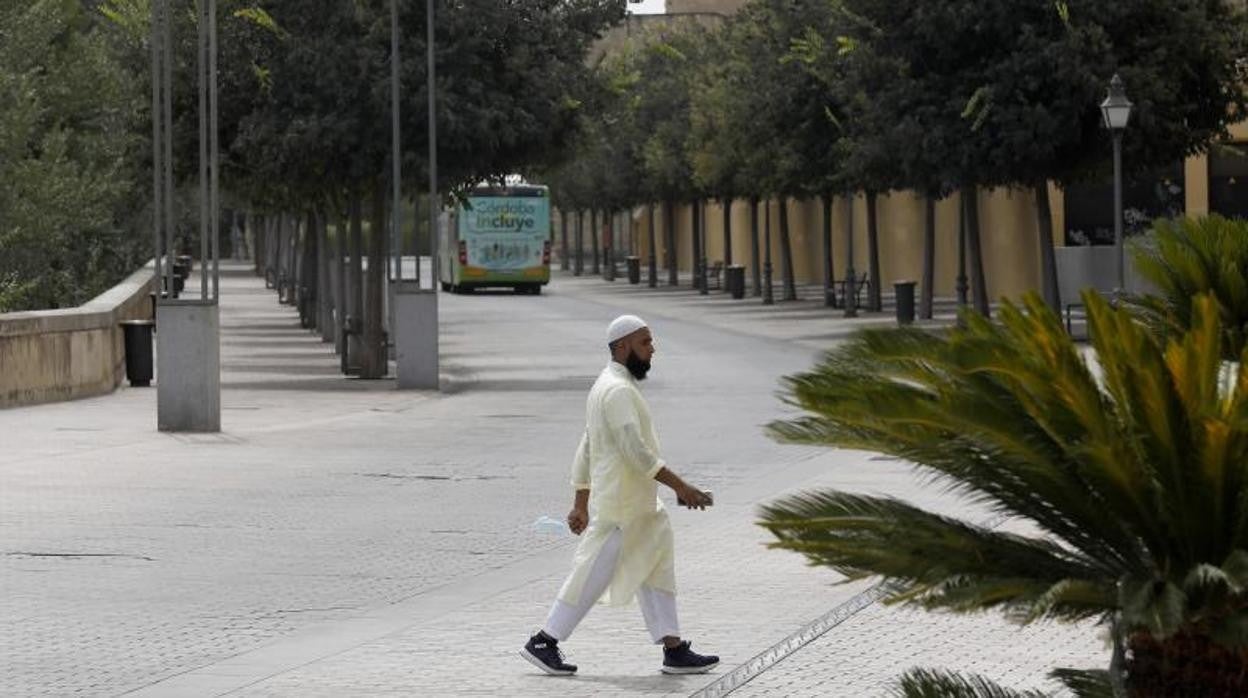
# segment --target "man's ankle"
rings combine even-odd
[[[546,642],[552,643],[556,643],[559,641],[557,639],[547,633],[543,630],[539,630],[535,637],[541,641]]]
[[[663,644],[665,649],[674,649],[680,646],[681,642],[680,638],[677,636],[668,636],[663,638]]]

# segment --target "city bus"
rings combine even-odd
[[[470,191],[464,201],[442,214],[439,227],[438,277],[442,290],[457,293],[490,287],[510,287],[518,293],[541,294],[541,288],[550,280],[550,204],[548,187],[539,185],[518,184],[507,186],[479,186]]]

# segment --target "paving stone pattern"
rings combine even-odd
[[[682,621],[696,648],[722,655],[721,676],[861,591],[792,554],[765,549],[766,534],[752,523],[757,505],[785,492],[819,485],[894,494],[977,521],[987,515],[921,483],[905,465],[862,453],[783,446],[766,439],[760,426],[786,413],[774,395],[780,376],[806,368],[819,352],[860,324],[887,324],[887,315],[847,322],[812,300],[766,307],[752,301],[560,275],[544,296],[442,296],[444,392],[399,393],[392,382],[343,379],[331,350],[297,325],[296,315],[242,267],[227,264],[222,282],[223,434],[169,435],[155,433],[155,391],[124,388],[111,396],[0,412],[0,695],[584,695],[689,695],[717,678],[659,676],[660,650],[649,645],[637,609],[596,609],[566,648],[582,675],[564,681],[539,675],[515,653],[544,616],[565,572],[574,541],[533,532],[538,515],[563,516],[570,500],[566,470],[583,422],[584,393],[606,360],[601,331],[618,311],[637,312],[650,319],[659,343],[654,372],[646,387],[669,462],[692,481],[716,491],[716,506],[708,512],[675,511]],[[932,661],[1029,682],[1054,664],[1096,665],[1103,649],[1080,628],[1029,629],[1027,657],[999,652],[1010,631],[989,618],[948,618],[870,607],[768,670],[737,692],[794,695],[867,695],[911,663]]]

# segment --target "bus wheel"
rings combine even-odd
[[[441,289],[444,293],[452,290],[452,284],[445,282],[441,282]]]
[[[533,284],[530,289],[530,293],[533,295],[540,295],[542,292],[542,286],[539,284]]]

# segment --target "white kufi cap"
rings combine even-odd
[[[607,330],[607,343],[611,344],[637,331],[649,327],[641,318],[634,315],[621,315],[611,322]]]

